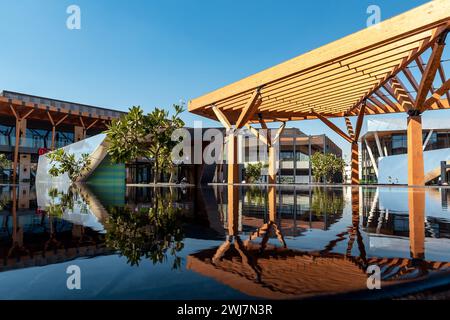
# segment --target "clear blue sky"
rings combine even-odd
[[[428,2],[424,0],[331,0],[327,1],[275,0],[162,0],[158,1],[118,0],[0,0],[0,89],[15,91],[124,110],[133,105],[141,105],[147,112],[156,107],[168,107],[181,100],[185,101],[364,28],[368,16],[365,9],[372,4],[380,6],[383,20]],[[291,123],[308,134],[329,134],[348,153],[349,145],[316,120]],[[81,7],[81,30],[66,29],[67,8],[71,3]],[[186,112],[183,116],[188,126],[198,118]],[[206,120],[204,126],[220,126],[217,122]],[[343,127],[343,121],[337,120],[337,124]]]

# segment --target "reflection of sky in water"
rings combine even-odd
[[[220,194],[224,205],[219,204],[211,189],[201,189],[204,205],[208,212],[201,212],[201,205],[191,206],[197,189],[189,189],[179,192],[175,189],[175,207],[183,209],[183,226],[186,237],[183,241],[184,247],[177,255],[181,258],[181,269],[172,270],[173,257],[169,255],[164,263],[153,263],[144,257],[137,266],[131,266],[124,256],[105,251],[102,255],[88,255],[72,261],[63,261],[59,263],[44,263],[42,267],[17,263],[14,270],[3,269],[0,273],[0,298],[19,299],[85,298],[92,299],[98,298],[109,299],[130,298],[141,299],[214,298],[219,299],[251,297],[244,292],[191,270],[187,266],[188,256],[209,249],[216,249],[223,243],[227,222],[226,187],[217,189],[215,195]],[[359,256],[361,244],[368,258],[411,258],[410,241],[408,234],[408,193],[406,188],[380,188],[376,199],[375,189],[361,187],[359,219],[361,243],[355,242],[350,251],[352,256]],[[293,214],[278,215],[282,233],[290,234],[284,238],[288,248],[295,251],[322,252],[333,240],[337,240],[329,252],[344,255],[348,252],[349,232],[353,224],[351,188],[326,189],[328,193],[336,192],[343,197],[342,208],[337,212],[317,215],[309,211],[310,201],[307,188],[300,188],[301,192],[296,193],[297,203],[297,232],[292,232]],[[449,217],[447,201],[450,196],[438,189],[426,189],[425,199],[426,231],[424,260],[450,262]],[[52,219],[60,219],[64,227],[59,232],[70,232],[71,226],[84,226],[84,233],[99,234],[100,243],[104,244],[104,237],[108,235],[107,221],[110,208],[86,187],[75,191],[76,200],[71,207],[65,207],[62,215]],[[50,186],[37,186],[36,198],[37,206],[18,210],[19,224],[24,233],[47,234],[49,221],[40,221],[35,209],[46,211],[50,205],[61,205],[61,195],[50,197]],[[265,222],[264,215],[250,211],[244,189],[240,198],[245,200],[239,207],[243,215],[239,216],[239,230],[245,230],[240,236],[244,240],[257,229],[257,224]],[[154,197],[151,190],[129,189],[127,206],[137,215],[136,208],[150,208]],[[64,285],[67,278],[66,267],[71,264],[78,264],[82,270],[82,291],[68,291]],[[9,207],[1,212],[2,238],[5,246],[12,234],[13,226]],[[281,188],[283,209],[293,213],[293,188]],[[269,245],[280,247],[280,243],[273,234],[269,240]],[[310,215],[316,224],[307,221]],[[267,198],[267,192],[263,190],[262,195]],[[262,239],[255,239],[253,243],[259,243]],[[31,241],[29,235],[23,242]],[[65,256],[59,248],[58,255]],[[260,208],[263,213],[268,208]],[[68,187],[62,193],[68,193]]]

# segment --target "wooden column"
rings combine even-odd
[[[416,259],[423,259],[425,251],[425,190],[418,188],[409,188],[408,191],[409,219],[409,230],[410,246],[411,258]]]
[[[268,183],[271,184],[276,184],[276,178],[277,174],[276,163],[277,158],[276,153],[276,149],[272,144],[268,149],[268,160],[269,164],[268,171]]]
[[[19,153],[20,137],[20,130],[21,122],[19,118],[17,117],[16,116],[16,120],[15,141],[14,155],[13,162],[13,183],[17,182],[16,181],[17,176],[18,158]]]
[[[228,194],[227,212],[228,216],[227,218],[228,222],[228,235],[233,236],[238,236],[239,216],[239,189],[237,186],[229,185],[228,186],[227,192]]]
[[[235,133],[230,131],[228,135],[228,144],[227,148],[228,152],[227,156],[228,164],[228,184],[234,184],[239,183],[239,174],[238,151],[238,146],[237,137]]]
[[[276,184],[277,182],[277,178],[276,180],[278,168],[277,163],[278,141],[280,138],[285,128],[286,124],[287,123],[283,123],[277,130],[274,136],[272,132],[268,131],[268,142],[269,140],[268,157],[269,166],[268,171],[268,183],[271,184]]]
[[[351,183],[354,184],[358,184],[360,183],[359,174],[359,152],[358,143],[359,142],[355,141],[351,143]]]
[[[366,110],[366,101],[364,101],[361,106],[359,112],[356,124],[356,129],[354,132],[350,119],[346,116],[346,123],[349,136],[352,140],[351,145],[351,184],[360,184],[359,173],[359,151],[358,142],[362,128],[364,117]]]
[[[16,183],[18,162],[19,150],[21,135],[22,130],[26,132],[26,122],[24,126],[22,121],[26,121],[27,118],[32,112],[33,114],[34,109],[29,110],[25,115],[21,116],[19,112],[11,105],[10,104],[10,109],[15,117],[16,118],[15,133],[16,134],[15,139],[15,147],[14,151],[13,168],[13,183]]]
[[[425,186],[424,175],[424,163],[422,143],[422,126],[421,117],[420,113],[416,112],[417,113],[410,112],[407,122],[407,144],[408,152],[407,156],[408,162],[408,186]]]
[[[47,111],[47,115],[52,125],[52,131],[51,146],[51,150],[54,150],[55,148],[56,129],[56,127],[62,123],[66,118],[67,120],[68,115],[64,115],[61,119],[59,119],[56,123],[49,111]]]
[[[276,195],[276,187],[272,186],[269,186],[268,189],[268,205],[269,217],[269,221],[275,223],[276,221],[277,206]]]

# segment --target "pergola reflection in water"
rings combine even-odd
[[[339,187],[333,188],[310,187],[296,188],[262,187],[255,190],[228,185],[203,188],[161,190],[159,194],[172,192],[176,207],[183,208],[183,236],[179,242],[184,242],[188,251],[176,253],[183,260],[178,271],[188,278],[195,272],[251,297],[276,299],[289,298],[311,298],[344,294],[359,297],[376,292],[367,290],[367,268],[373,264],[381,268],[382,294],[390,295],[403,285],[427,284],[434,275],[447,280],[450,257],[444,252],[448,246],[448,189]],[[3,263],[1,271],[62,263],[70,260],[118,254],[128,257],[126,252],[137,243],[128,239],[129,233],[116,234],[120,239],[127,238],[122,246],[113,248],[108,245],[107,234],[111,229],[112,218],[128,219],[126,215],[138,218],[141,210],[150,205],[150,199],[157,197],[153,188],[127,190],[127,201],[120,204],[112,200],[114,207],[130,207],[130,211],[113,212],[106,202],[85,184],[71,188],[72,193],[45,189],[37,191],[37,213],[25,208],[26,202],[33,203],[24,187],[6,189],[11,198],[1,211],[1,234],[3,239],[0,252]],[[408,203],[407,207],[399,208],[389,203],[388,199]],[[64,196],[70,204],[62,206],[56,198]],[[294,208],[300,208],[300,214],[288,207],[291,198],[294,202]],[[194,250],[187,245],[193,238],[198,241]],[[119,224],[113,229],[117,232],[130,225]],[[433,207],[437,201],[443,209],[441,214]],[[138,260],[148,258],[144,250]],[[142,243],[142,250],[150,244]],[[151,273],[157,269],[147,269]]]
[[[322,250],[310,251],[302,251],[288,248],[282,232],[277,223],[276,186],[268,186],[269,220],[245,239],[238,232],[238,222],[241,217],[238,202],[239,189],[230,185],[228,189],[227,213],[228,227],[228,237],[222,245],[214,249],[203,250],[188,257],[187,268],[209,277],[251,296],[272,299],[303,298],[342,294],[367,290],[368,275],[366,271],[369,266],[374,265],[380,268],[383,289],[404,283],[423,279],[432,272],[448,270],[450,263],[424,260],[425,254],[425,190],[421,188],[408,188],[409,207],[410,258],[388,258],[368,257],[360,230],[360,187],[351,187],[352,223],[345,232],[337,234]],[[333,252],[339,243],[346,243],[347,248],[345,254]],[[278,244],[268,244],[270,236],[275,236],[278,240]],[[355,243],[357,247],[357,254],[353,254]]]

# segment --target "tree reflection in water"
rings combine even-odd
[[[311,209],[315,214],[317,216],[321,216],[325,214],[329,214],[338,216],[342,216],[342,214],[345,203],[344,197],[342,193],[339,193],[334,190],[328,190],[328,188],[318,187],[313,190],[312,194],[311,203]]]
[[[83,187],[82,185],[74,184],[69,187],[67,191],[61,191],[56,188],[49,188],[48,195],[50,199],[49,203],[46,207],[45,210],[50,216],[62,218],[65,212],[73,212],[76,206],[81,214],[88,214],[89,212],[88,206],[90,201],[82,196],[81,190]]]
[[[184,237],[180,219],[181,213],[181,209],[176,207],[169,197],[164,197],[160,194],[155,194],[155,199],[152,208],[142,208],[138,210],[133,210],[127,207],[120,208],[116,207],[110,209],[106,225],[107,232],[106,237],[106,243],[108,247],[118,250],[120,254],[126,257],[131,265],[139,265],[142,258],[151,260],[154,264],[167,262],[168,256],[174,257],[172,268],[177,269],[181,267],[181,258],[176,254],[183,249],[184,245],[182,241]]]

